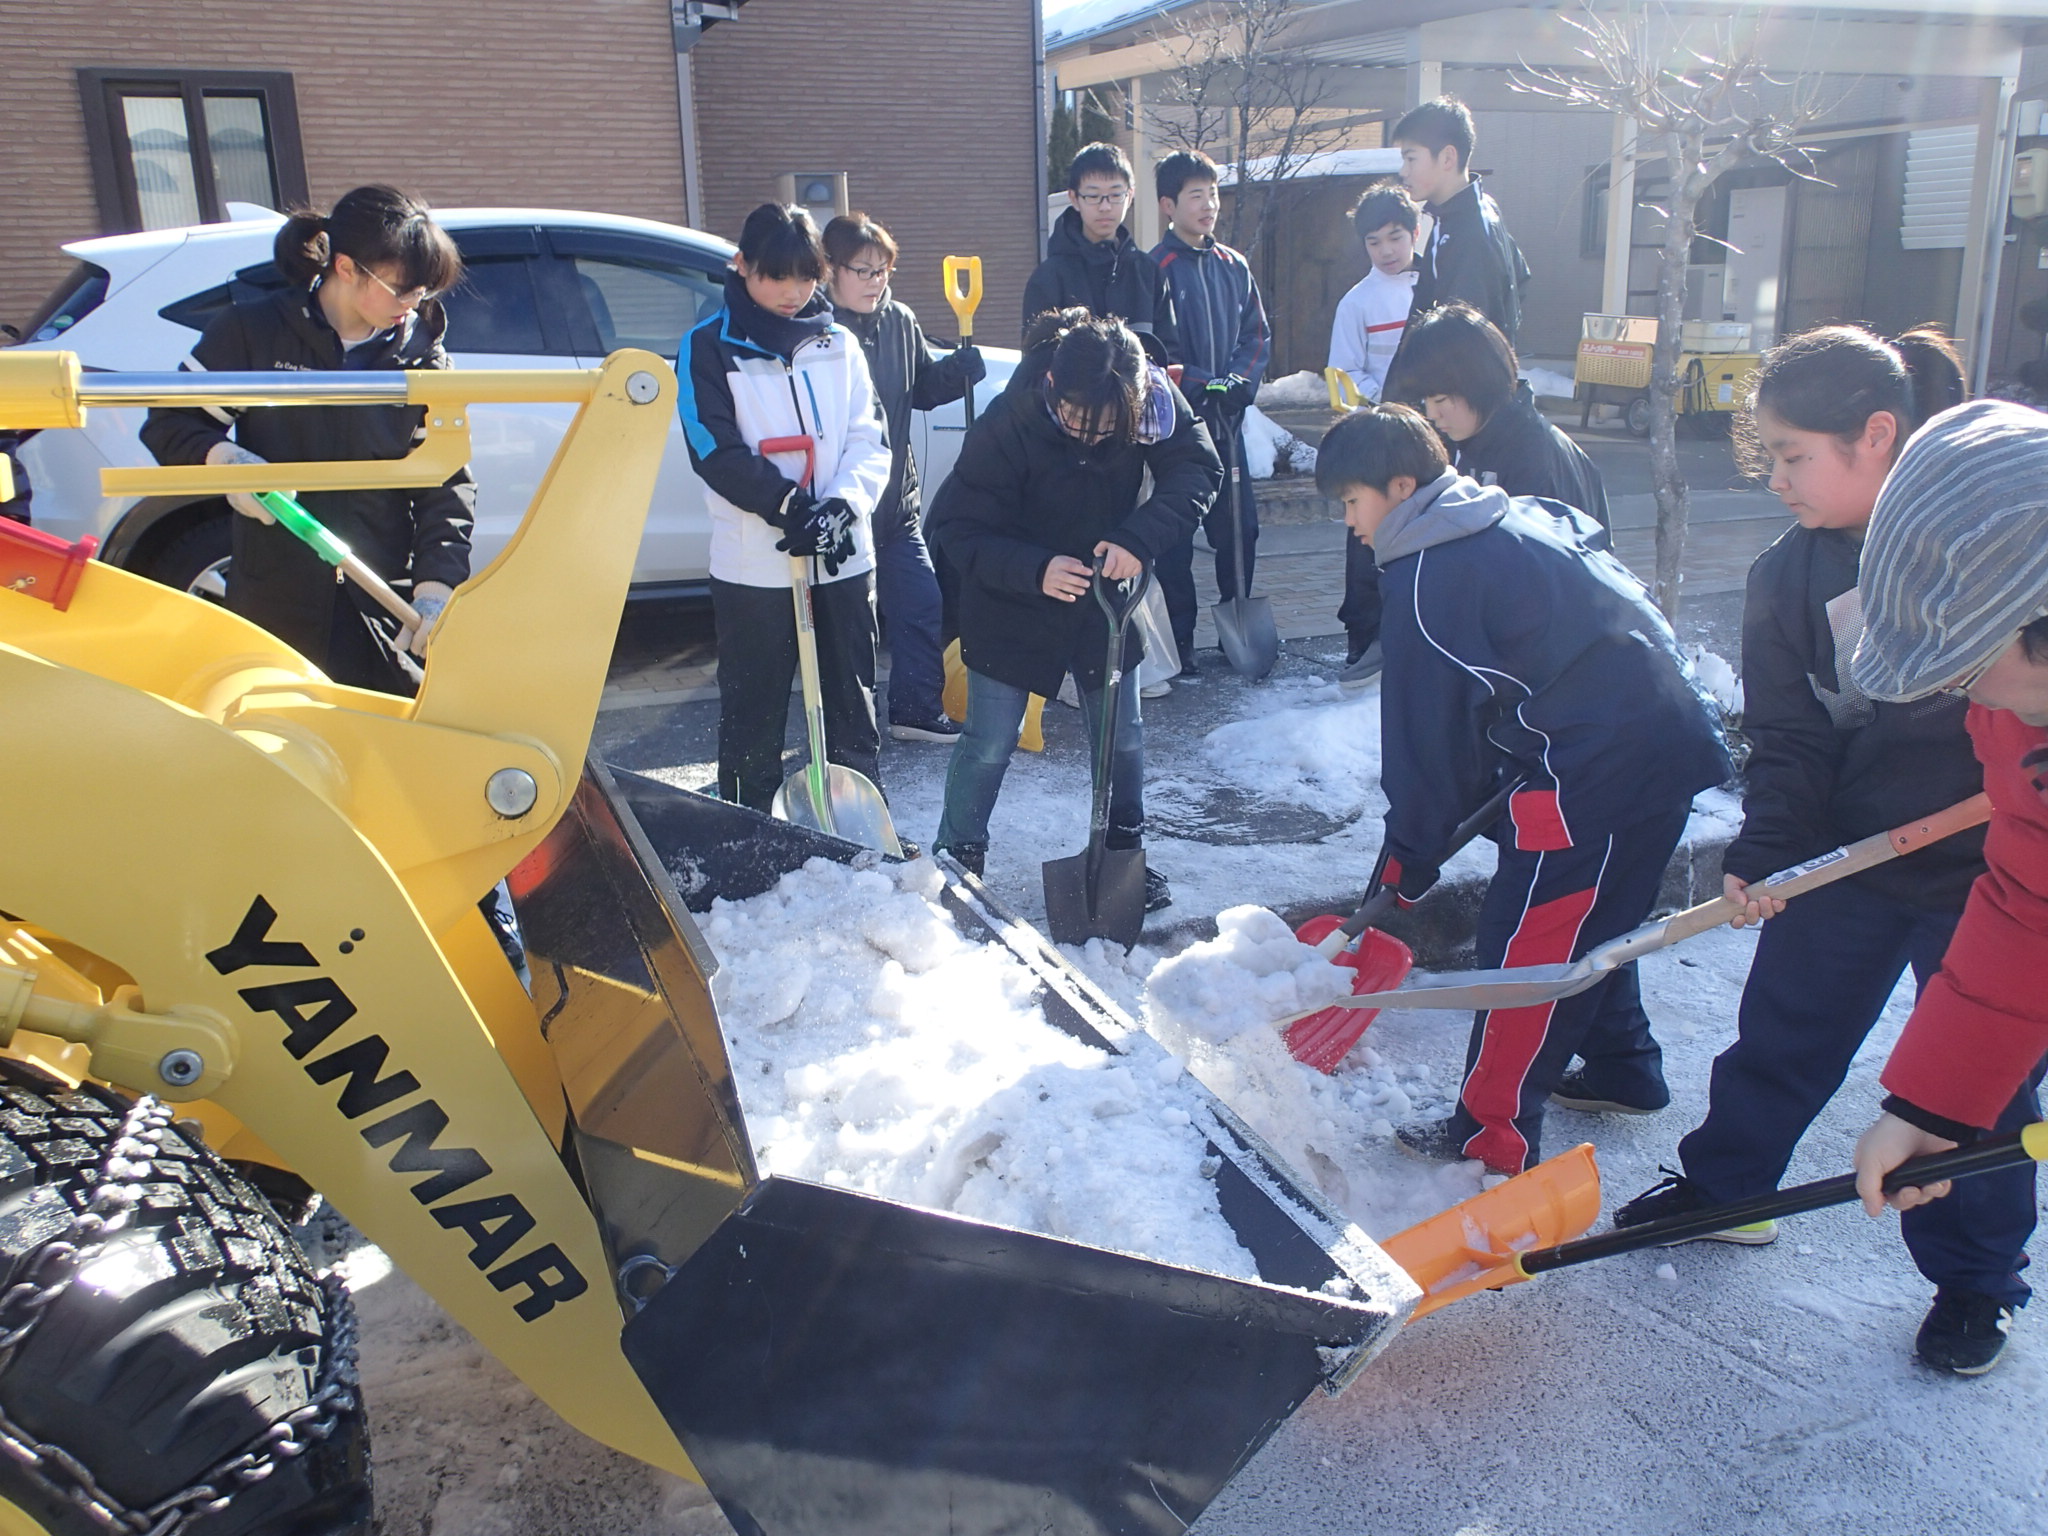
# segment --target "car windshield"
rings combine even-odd
[[[22,340],[32,342],[55,340],[99,306],[106,296],[108,285],[108,272],[89,263],[81,263],[57,286],[50,297],[22,330]]]

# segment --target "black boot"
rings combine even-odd
[[[937,847],[933,850],[935,854],[941,852],[947,853],[963,868],[978,878],[984,875],[988,843],[980,842]]]

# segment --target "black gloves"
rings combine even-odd
[[[962,381],[969,384],[982,381],[986,375],[986,363],[978,348],[969,343],[962,342],[951,356],[959,367]]]
[[[852,557],[855,547],[853,531],[859,516],[845,499],[835,497],[819,502],[801,502],[794,497],[785,512],[782,527],[784,536],[776,545],[777,549],[793,556],[814,556],[822,561],[828,576],[836,576],[842,564]]]
[[[1374,882],[1376,886],[1393,888],[1396,892],[1399,906],[1407,907],[1420,900],[1437,882],[1440,872],[1437,866],[1419,866],[1412,869],[1406,868],[1399,859],[1383,856],[1381,866],[1375,873]]]
[[[1204,402],[1233,415],[1242,413],[1255,402],[1258,387],[1242,376],[1233,374],[1210,379],[1203,391]]]

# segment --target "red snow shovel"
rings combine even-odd
[[[1297,940],[1313,945],[1334,964],[1354,969],[1353,995],[1398,989],[1415,964],[1412,950],[1402,940],[1371,926],[1394,907],[1397,897],[1392,888],[1378,888],[1348,920],[1332,914],[1311,919],[1296,930]],[[1295,1020],[1285,1031],[1284,1039],[1293,1058],[1325,1074],[1333,1074],[1378,1012],[1333,1004]],[[1527,781],[1517,778],[1505,786],[1454,830],[1451,850],[1454,854],[1501,818],[1513,796]],[[1383,850],[1371,883],[1376,888],[1388,857]],[[1343,946],[1356,937],[1358,944],[1348,950]]]

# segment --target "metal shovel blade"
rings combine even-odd
[[[1141,938],[1145,908],[1145,852],[1141,849],[1101,850],[1091,886],[1089,851],[1043,863],[1042,870],[1047,923],[1052,939],[1061,944],[1085,944],[1090,937],[1102,937],[1129,949]]]
[[[1213,605],[1212,610],[1221,648],[1234,671],[1247,681],[1260,681],[1270,673],[1277,661],[1280,643],[1269,600],[1262,597],[1239,597]]]
[[[770,813],[775,817],[901,858],[902,848],[880,789],[861,773],[838,764],[828,764],[826,771],[827,804],[819,806],[812,795],[808,768],[791,775],[773,797]]]

